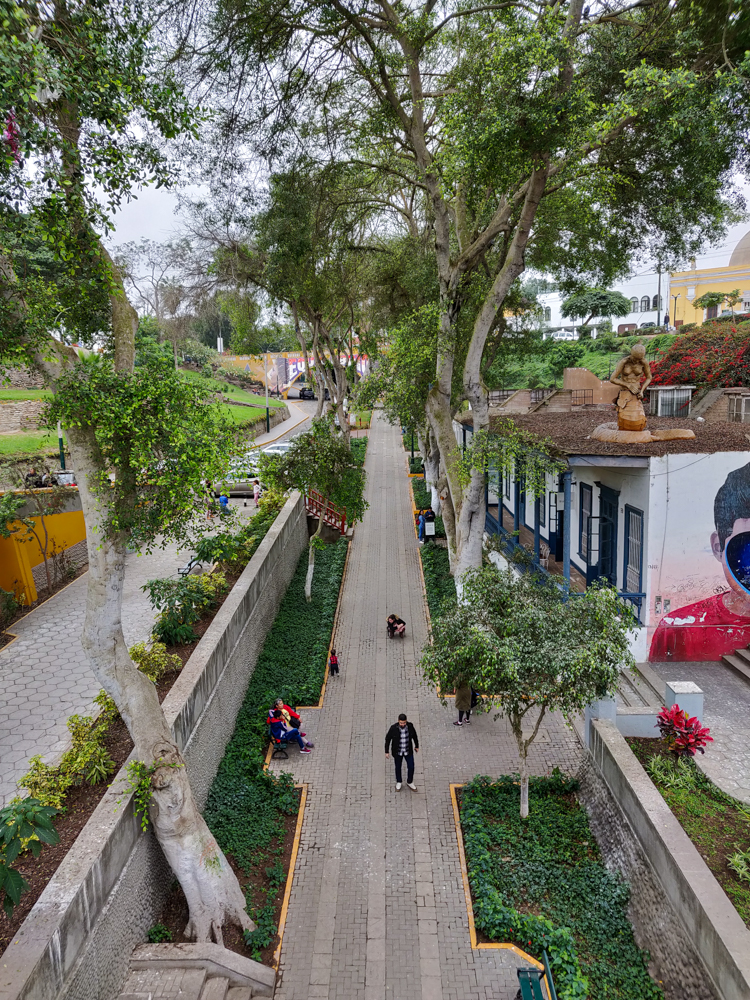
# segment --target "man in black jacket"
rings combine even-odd
[[[416,791],[416,787],[413,782],[414,772],[414,753],[419,751],[419,742],[416,730],[412,723],[408,722],[406,714],[402,713],[398,718],[398,722],[390,727],[385,737],[385,755],[387,759],[393,753],[395,766],[396,790],[400,792],[402,785],[402,764],[405,758],[407,765],[407,784],[411,790]]]

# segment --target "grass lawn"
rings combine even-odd
[[[16,389],[0,388],[0,400],[11,401],[20,401],[34,399],[44,399],[50,397],[51,393],[47,390],[33,389]]]
[[[217,379],[208,379],[196,372],[183,371],[183,376],[189,379],[208,383],[228,401],[233,401],[245,403],[259,407],[265,408],[265,394],[255,394]],[[285,405],[285,400],[269,397],[269,407],[273,408]]]
[[[4,435],[0,435],[0,455],[11,455],[30,452],[57,452],[58,444],[57,434],[50,431],[24,432]]]

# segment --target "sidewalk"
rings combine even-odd
[[[43,756],[63,750],[70,742],[65,720],[74,713],[90,714],[93,700],[101,688],[82,650],[80,639],[84,616],[88,574],[84,573],[74,582],[10,627],[9,631],[19,637],[0,652],[0,687],[3,693],[0,708],[0,805],[4,805],[17,794],[17,781],[26,772],[29,758],[37,754]],[[123,627],[128,646],[149,637],[155,614],[140,587],[149,579],[173,575],[185,559],[178,556],[176,545],[147,556],[128,555],[123,600]]]
[[[454,716],[420,680],[415,667],[427,638],[427,623],[401,436],[376,413],[366,460],[368,512],[354,533],[335,640],[342,673],[328,682],[323,709],[303,711],[305,727],[317,746],[311,755],[274,763],[274,770],[292,770],[296,781],[308,783],[308,797],[281,954],[276,1000],[513,1000],[519,987],[515,970],[522,962],[510,950],[471,949],[467,914],[449,786],[482,774],[512,773],[518,769],[515,743],[504,721],[481,715],[461,730],[452,725]],[[415,779],[419,791],[395,791],[392,761],[384,758],[385,731],[403,710],[416,726],[420,740]],[[545,774],[556,766],[573,773],[581,760],[580,744],[559,718],[553,717],[541,731],[529,757],[532,771]],[[384,620],[393,611],[408,622],[404,640],[387,640]]]
[[[286,404],[290,414],[290,418],[273,427],[270,432],[264,433],[256,436],[252,443],[253,447],[260,447],[284,439],[288,434],[296,429],[302,431],[302,424],[311,418],[315,411],[315,404],[310,411],[297,403],[287,400]]]

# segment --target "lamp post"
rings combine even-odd
[[[264,378],[265,384],[266,406],[266,432],[270,434],[270,420],[269,401],[268,378],[268,349],[265,350],[264,357]]]
[[[61,425],[59,421],[57,423],[57,428],[59,448],[59,456],[61,469],[65,470],[66,467],[65,462],[64,448],[63,441]]]
[[[679,293],[678,295],[672,295],[671,297],[674,303],[673,312],[672,316],[673,324],[676,330],[676,309],[677,301],[679,297]]]

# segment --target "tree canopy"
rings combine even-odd
[[[563,316],[567,318],[581,319],[585,326],[595,317],[609,318],[613,316],[622,317],[628,315],[631,310],[631,301],[619,292],[598,288],[583,288],[566,298],[563,303],[561,311]]]

